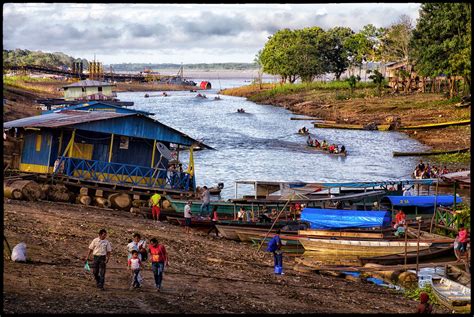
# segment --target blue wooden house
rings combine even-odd
[[[112,185],[116,184],[135,187],[168,189],[182,191],[195,190],[194,167],[192,162],[186,172],[168,172],[169,161],[173,159],[169,149],[171,143],[187,147],[197,144],[202,147],[210,148],[187,135],[138,112],[85,111],[81,110],[65,110],[36,116],[20,119],[4,123],[4,129],[15,129],[23,139],[20,167],[20,171],[58,175],[64,177]]]

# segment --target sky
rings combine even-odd
[[[76,58],[96,59],[106,65],[120,63],[174,63],[178,64],[242,62],[251,64],[259,50],[263,48],[270,35],[283,28],[297,29],[314,26],[318,26],[326,30],[336,26],[350,27],[355,33],[365,25],[372,24],[378,27],[387,27],[397,22],[401,15],[408,15],[415,22],[419,15],[420,3],[350,3],[328,4],[167,4],[137,4],[37,3],[5,3],[3,7],[3,48],[11,50],[16,48],[47,52],[62,52]]]

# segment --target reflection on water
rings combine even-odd
[[[208,99],[196,98],[196,94],[188,91],[168,91],[169,97],[144,98],[145,92],[130,92],[118,93],[118,98],[125,101],[132,101],[136,104],[132,108],[156,113],[153,118],[213,147],[217,151],[209,150],[197,151],[194,156],[197,186],[213,186],[222,181],[225,186],[221,193],[223,199],[234,198],[234,181],[243,179],[282,181],[372,181],[404,178],[408,178],[417,162],[415,157],[393,157],[392,151],[421,151],[427,148],[402,133],[392,132],[348,130],[314,129],[310,121],[290,120],[295,115],[285,109],[267,105],[259,105],[240,97],[220,96],[222,100],[212,100],[218,94],[216,89],[205,91]],[[309,127],[312,137],[345,145],[349,153],[348,157],[336,157],[321,153],[309,151],[306,147],[306,138],[295,133],[303,126]],[[183,152],[179,157],[186,163],[188,153]],[[238,108],[245,108],[246,114],[237,113]],[[250,194],[252,189],[241,193],[239,188],[239,194]],[[214,82],[213,87],[218,88]]]

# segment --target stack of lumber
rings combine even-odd
[[[4,197],[7,198],[18,199],[22,199],[32,201],[36,201],[40,199],[44,195],[41,188],[39,184],[34,181],[30,180],[16,179],[11,179],[4,182]]]

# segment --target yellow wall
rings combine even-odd
[[[38,173],[52,173],[53,171],[53,167],[43,166],[44,165],[30,164],[20,163],[19,171]]]

